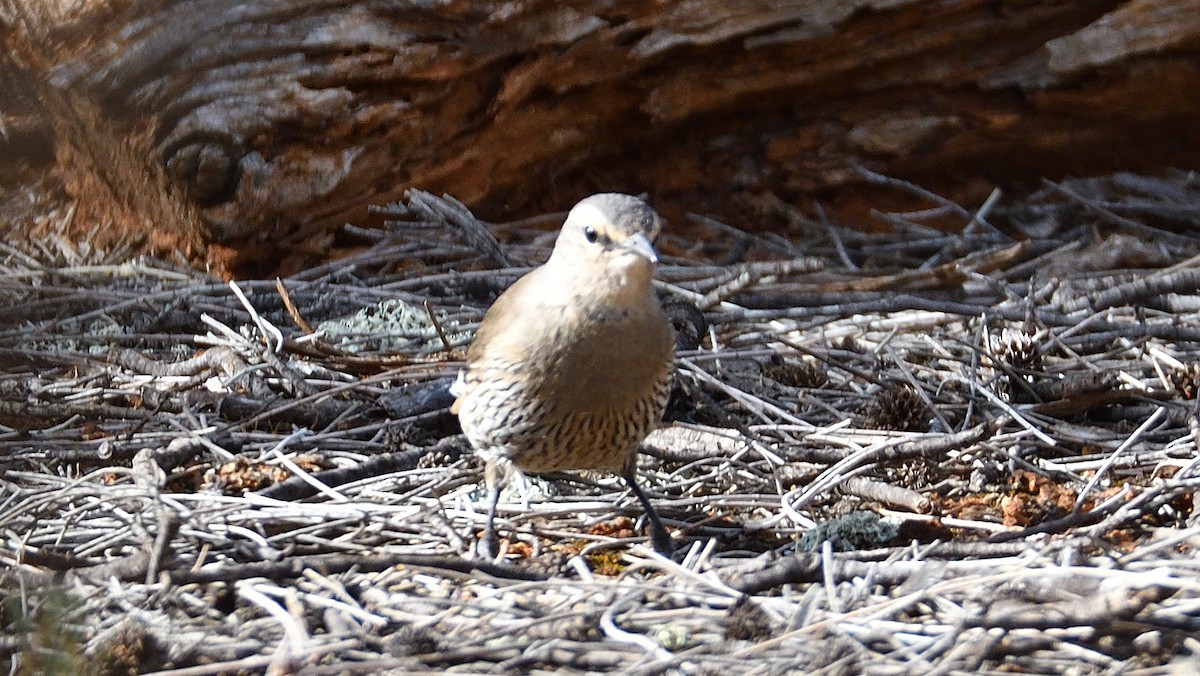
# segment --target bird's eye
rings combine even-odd
[[[584,229],[584,233],[585,237],[589,243],[594,243],[598,241],[599,236],[595,228],[587,225]]]

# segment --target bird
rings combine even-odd
[[[484,558],[494,558],[499,544],[494,523],[501,486],[516,472],[539,473],[580,470],[603,470],[620,475],[640,502],[649,520],[651,545],[661,553],[670,553],[673,541],[636,477],[636,448],[661,420],[674,378],[675,332],[653,289],[652,280],[658,258],[653,243],[662,228],[662,219],[644,199],[621,193],[599,193],[581,200],[569,211],[547,261],[519,279],[496,299],[484,316],[469,347],[465,363],[450,391],[456,398],[451,407],[475,453],[485,461],[485,478],[490,497],[485,530],[477,550]]]

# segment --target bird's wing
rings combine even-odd
[[[508,351],[529,345],[529,341],[525,340],[534,330],[529,321],[531,317],[537,316],[544,306],[548,293],[543,266],[532,271],[521,278],[497,298],[482,320],[467,354],[467,369],[474,363],[493,358],[496,350]]]
[[[532,339],[538,327],[530,321],[532,317],[542,316],[548,298],[544,268],[537,268],[521,278],[497,298],[485,315],[468,350],[465,364],[451,390],[457,398],[451,408],[452,414],[457,414],[464,397],[468,396],[474,387],[471,371],[490,363],[502,362],[521,363],[537,341]]]

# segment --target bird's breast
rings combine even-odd
[[[632,404],[656,381],[673,368],[673,335],[669,324],[654,300],[653,305],[641,310],[627,307],[593,306],[579,313],[555,332],[543,377],[549,394],[563,406],[575,410],[620,408]]]
[[[673,331],[654,298],[649,294],[642,309],[600,303],[564,306],[529,317],[524,331],[493,335],[487,349],[478,351],[468,366],[459,415],[465,431],[475,447],[502,454],[529,472],[591,467],[617,469],[661,417],[673,374]]]

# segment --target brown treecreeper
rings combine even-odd
[[[500,296],[486,314],[469,349],[465,366],[451,390],[457,398],[450,410],[458,416],[467,439],[486,463],[490,503],[480,554],[493,557],[498,547],[494,521],[500,486],[513,469],[534,473],[589,469],[605,470],[620,474],[644,507],[649,521],[652,545],[660,552],[671,551],[671,539],[643,489],[636,483],[636,449],[662,417],[674,374],[674,340],[672,328],[651,285],[657,256],[651,244],[661,228],[661,218],[644,200],[629,195],[606,192],[583,199],[568,214],[549,260],[523,277]]]

